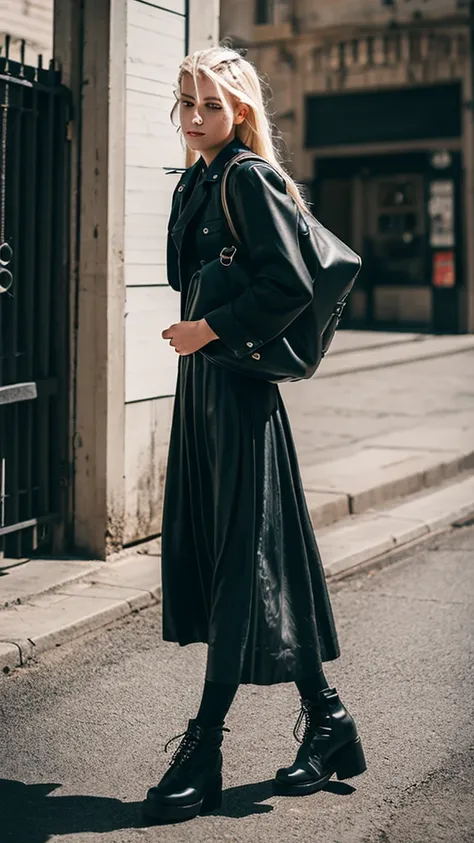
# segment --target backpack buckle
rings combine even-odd
[[[221,251],[219,257],[221,264],[226,267],[230,266],[237,251],[235,245],[230,247],[224,247]]]

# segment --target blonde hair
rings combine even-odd
[[[180,93],[181,82],[184,74],[189,73],[193,78],[197,90],[198,76],[202,74],[213,80],[223,96],[223,89],[233,95],[236,99],[249,107],[247,118],[241,123],[236,125],[236,136],[254,152],[270,163],[286,182],[288,192],[294,199],[301,210],[308,211],[308,207],[297,185],[284,169],[281,163],[280,155],[275,146],[270,121],[263,98],[262,84],[254,65],[238,52],[226,46],[218,46],[197,51],[185,58],[180,67],[179,71],[176,95]],[[186,146],[186,167],[192,166],[197,160],[200,154]],[[171,113],[172,119],[178,106],[176,102]]]

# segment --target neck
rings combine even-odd
[[[219,145],[215,147],[210,148],[201,152],[201,156],[208,168],[212,162],[217,156],[229,143],[235,139],[235,133],[231,134],[224,142]]]

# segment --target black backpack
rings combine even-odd
[[[214,363],[250,376],[274,382],[290,381],[310,378],[314,374],[330,345],[340,320],[342,312],[361,266],[361,260],[359,256],[310,214],[299,211],[298,244],[304,261],[313,281],[314,293],[312,301],[278,337],[262,345],[255,354],[238,358],[221,343],[211,343],[200,351]],[[227,197],[227,185],[232,169],[243,161],[252,159],[270,166],[266,160],[251,152],[244,152],[236,155],[227,164],[221,181],[221,195],[223,208],[229,228],[237,245],[242,245],[235,225],[230,213]],[[232,262],[237,249],[233,248],[229,250],[228,262]],[[220,261],[225,264],[225,254]]]

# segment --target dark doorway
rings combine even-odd
[[[344,325],[369,329],[456,332],[458,328],[458,298],[462,277],[459,210],[460,176],[455,155],[450,155],[451,166],[441,173],[433,170],[431,152],[410,153],[324,159],[316,160],[313,198],[317,215],[323,223],[362,255],[363,268],[346,310]],[[443,187],[451,180],[457,208],[453,213],[453,241],[457,246],[451,253],[456,266],[455,281],[450,289],[439,289],[436,285],[435,261],[430,201],[432,184]],[[446,252],[437,258],[441,268]]]

